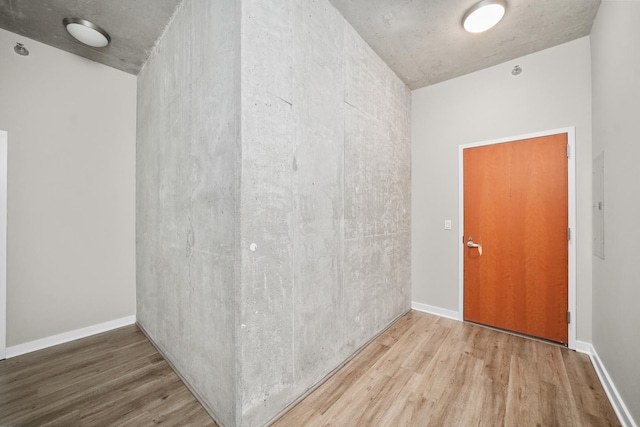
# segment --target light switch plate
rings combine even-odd
[[[444,229],[447,230],[451,230],[452,228],[452,224],[451,220],[445,220],[444,225]]]

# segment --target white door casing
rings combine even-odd
[[[6,357],[7,295],[7,177],[8,135],[6,131],[0,130],[0,360],[5,359]]]

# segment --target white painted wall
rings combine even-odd
[[[577,197],[577,339],[591,342],[591,121],[590,48],[589,38],[582,38],[571,42],[413,92],[412,117],[412,286],[414,302],[454,311],[458,308],[458,145],[507,137],[572,126],[576,126]],[[524,68],[521,76],[513,77],[510,72],[516,64]],[[447,218],[453,221],[452,231],[444,231],[444,222]]]
[[[0,129],[8,131],[8,236],[7,345],[13,346],[132,315],[135,311],[135,188],[136,80],[133,76],[0,29]],[[27,57],[17,56],[12,49],[16,42],[23,42],[32,54]]]
[[[640,111],[640,51],[637,44],[640,39],[640,2],[618,1],[603,1],[591,34],[593,87],[593,156],[604,151],[605,169],[604,186],[605,260],[593,257],[593,345],[635,422],[640,424],[640,342],[638,331],[640,316],[637,305],[640,301],[640,228],[637,223],[640,216],[640,190],[638,173],[640,122],[638,118]]]

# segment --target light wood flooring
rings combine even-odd
[[[403,317],[327,381],[276,422],[276,426],[602,426],[619,424],[587,356],[551,344],[413,311]],[[0,425],[115,426],[179,425],[216,426],[204,410],[141,332],[133,326],[0,362]]]
[[[482,327],[412,311],[397,322],[326,382],[276,422],[276,426],[517,426],[620,426],[588,357],[560,346]]]
[[[135,325],[6,360],[0,361],[0,426],[149,426],[159,424],[170,426],[216,426],[207,413],[141,331]]]

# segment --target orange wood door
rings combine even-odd
[[[463,150],[464,180],[464,316],[466,320],[559,342],[568,343],[567,313],[568,309],[568,179],[567,134],[555,135],[471,148]],[[468,248],[469,237],[483,248]]]

